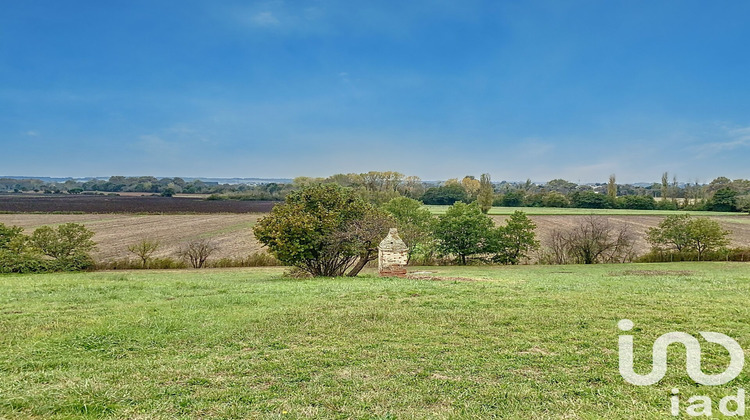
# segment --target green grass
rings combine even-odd
[[[667,377],[656,386],[638,387],[625,383],[618,373],[616,321],[627,317],[635,322],[637,368],[642,372],[650,365],[650,347],[656,337],[669,331],[717,331],[730,335],[746,348],[750,345],[750,265],[712,262],[640,265],[481,267],[424,267],[442,280],[412,280],[374,277],[298,280],[282,278],[283,269],[115,272],[0,276],[0,418],[374,418],[669,418],[670,389],[680,388],[684,407],[688,396],[701,394],[717,400],[741,387],[750,388],[747,372],[728,385],[713,387],[696,387],[684,372],[684,351],[674,345]],[[728,359],[720,347],[704,343],[704,369],[721,372]]]
[[[748,217],[748,214],[723,212],[693,211],[665,210],[642,210],[620,209],[593,209],[571,208],[520,207],[493,207],[489,212],[490,215],[509,215],[516,211],[522,211],[529,215],[588,215],[592,214],[597,215],[624,216],[663,216],[679,214],[688,214],[696,216],[719,216]],[[438,205],[427,205],[426,207],[434,214],[443,214],[450,206]]]

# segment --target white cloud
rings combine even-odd
[[[167,152],[172,151],[175,144],[171,143],[156,135],[150,134],[148,135],[142,135],[138,137],[139,139],[138,146],[143,148],[145,152],[159,154]]]
[[[34,137],[39,136],[39,132],[34,130],[30,130],[23,133],[22,134],[26,136]]]
[[[279,25],[280,21],[271,11],[264,11],[256,14],[251,17],[250,20],[254,25],[266,27]]]
[[[714,136],[721,140],[706,143],[699,145],[693,149],[703,155],[713,155],[721,152],[733,150],[739,148],[750,147],[750,127],[733,127],[722,126],[720,132]]]

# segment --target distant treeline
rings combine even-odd
[[[618,184],[613,174],[606,183],[578,184],[562,179],[554,179],[546,183],[524,182],[490,182],[489,174],[484,174],[480,180],[471,175],[442,182],[425,182],[416,176],[409,176],[393,171],[371,171],[366,173],[335,174],[326,178],[297,177],[290,183],[236,184],[223,184],[198,180],[187,182],[180,178],[130,177],[114,176],[106,180],[51,182],[29,179],[0,179],[0,192],[33,192],[51,194],[86,194],[132,192],[170,196],[177,194],[209,194],[208,200],[283,200],[288,193],[312,184],[335,184],[353,189],[369,202],[381,204],[400,196],[416,199],[430,205],[450,205],[454,203],[479,201],[482,206],[527,207],[550,207],[643,209],[733,211],[750,211],[750,180],[742,179],[732,180],[721,176],[706,184],[678,183],[676,178],[664,173],[660,182],[649,185]]]
[[[292,189],[292,184],[284,184],[270,183],[250,185],[246,184],[221,184],[217,182],[205,182],[200,180],[186,181],[179,177],[171,178],[158,178],[151,176],[133,177],[113,176],[106,180],[97,180],[83,181],[68,180],[64,182],[46,182],[35,179],[14,179],[0,178],[0,192],[31,192],[49,194],[73,194],[116,193],[127,192],[171,196],[177,194],[215,194],[219,195],[232,193],[242,195],[243,199],[266,200],[282,200],[287,192]]]

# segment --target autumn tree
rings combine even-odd
[[[461,184],[464,188],[468,195],[473,198],[476,198],[482,184],[472,176],[467,176],[462,179]]]
[[[661,199],[665,201],[668,197],[669,183],[669,176],[668,172],[664,172],[662,175],[661,182]]]
[[[480,176],[480,185],[478,193],[477,201],[479,205],[482,212],[486,214],[488,213],[492,206],[494,198],[494,189],[492,185],[491,180],[490,174],[486,173]]]
[[[425,187],[421,179],[417,176],[408,176],[404,178],[402,185],[399,188],[400,193],[405,196],[410,198],[417,199],[423,195],[425,191]]]
[[[607,188],[607,193],[609,198],[613,201],[617,198],[617,189],[616,178],[614,174],[612,174],[609,178]]]

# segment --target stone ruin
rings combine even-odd
[[[378,247],[378,269],[381,276],[388,277],[405,277],[407,272],[406,268],[408,259],[408,248],[400,237],[396,228],[391,228],[388,234],[380,243]]]

